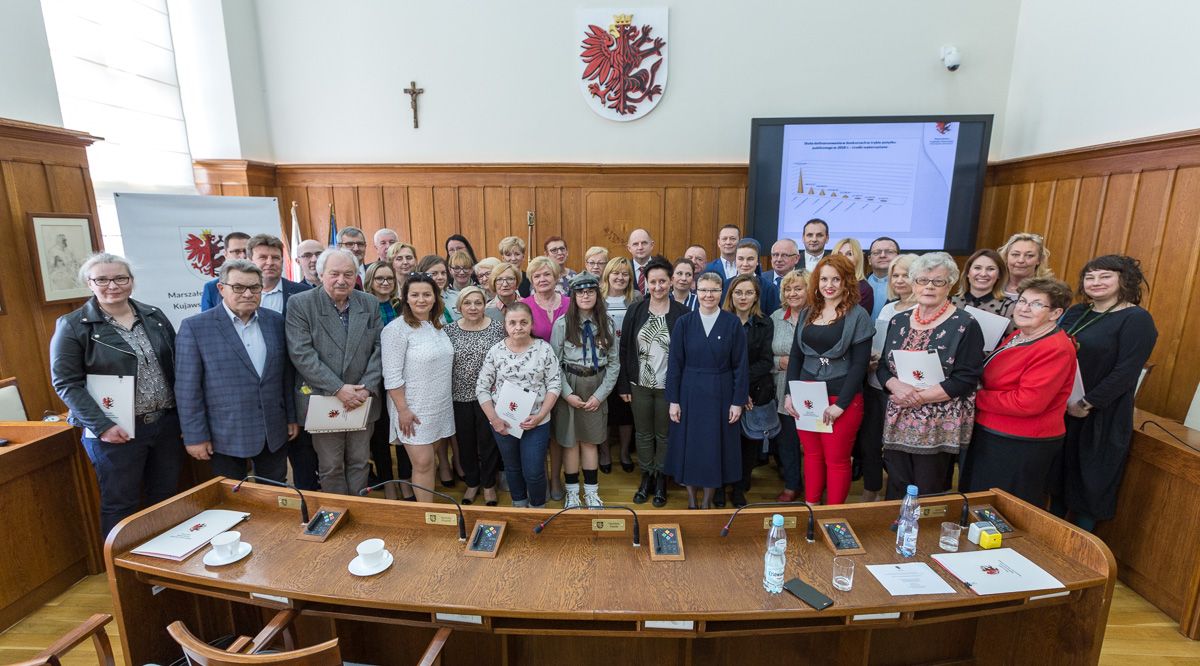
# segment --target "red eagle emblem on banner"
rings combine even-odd
[[[197,234],[193,233],[187,233],[184,241],[185,249],[185,257],[193,271],[209,277],[215,277],[218,271],[225,261],[225,244],[224,237],[206,229]]]
[[[637,24],[634,13],[606,14],[600,10],[579,10],[583,34],[580,50],[581,81],[585,85],[584,94],[599,114],[612,120],[633,120],[652,110],[663,93],[666,80],[666,9],[638,10]],[[611,15],[611,21],[606,30],[600,21],[606,21]]]

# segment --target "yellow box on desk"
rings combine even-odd
[[[989,521],[978,521],[970,525],[968,533],[968,540],[984,549],[989,549],[1000,548],[1002,541],[1002,535],[996,527]]]

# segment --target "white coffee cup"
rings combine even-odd
[[[363,564],[369,567],[373,567],[377,566],[383,562],[385,550],[385,542],[381,539],[377,538],[373,538],[361,542],[357,547],[357,553]]]
[[[240,543],[240,532],[236,531],[229,531],[216,535],[211,541],[213,548],[219,557],[223,559],[230,559],[238,554]]]

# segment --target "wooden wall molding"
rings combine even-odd
[[[992,163],[988,169],[988,184],[1000,185],[1094,175],[1107,175],[1115,173],[1132,173],[1150,170],[1200,166],[1200,129],[1198,129],[1067,150]]]
[[[37,418],[46,410],[61,411],[64,407],[52,390],[49,371],[49,345],[57,318],[78,307],[78,303],[49,305],[42,302],[35,279],[34,252],[26,217],[28,212],[43,212],[92,215],[94,237],[100,238],[95,200],[85,147],[99,139],[86,133],[61,128],[0,119],[0,239],[0,283],[5,309],[0,318],[0,376],[16,376],[28,411]]]

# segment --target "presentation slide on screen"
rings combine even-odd
[[[903,247],[941,247],[944,242],[958,139],[958,123],[920,123],[789,125],[784,128],[779,211],[779,236],[801,240],[804,223],[813,218],[825,219],[831,229],[831,241],[845,237],[857,238],[866,249],[872,239],[884,235],[896,238]]]

